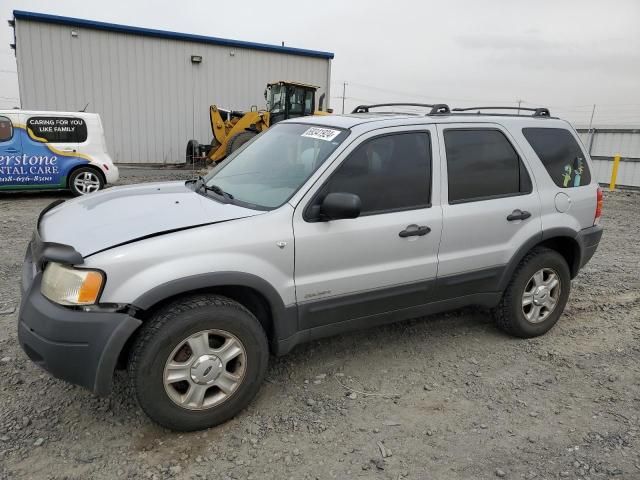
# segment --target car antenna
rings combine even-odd
[[[83,109],[79,110],[81,112],[86,112],[87,107],[89,106],[90,102],[88,102]]]

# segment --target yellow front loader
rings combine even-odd
[[[209,145],[203,145],[194,140],[190,140],[187,145],[186,158],[187,163],[191,163],[194,159],[205,158],[209,161],[216,163],[220,161],[274,123],[286,119],[312,115],[325,115],[329,113],[322,110],[323,106],[324,94],[320,96],[318,110],[315,109],[315,94],[319,87],[302,83],[281,81],[268,84],[265,90],[266,110],[259,110],[253,106],[250,111],[246,112],[221,109],[215,105],[210,105],[210,116],[213,139]]]

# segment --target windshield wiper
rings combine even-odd
[[[220,196],[233,200],[234,196],[229,193],[224,191],[223,189],[216,185],[207,185],[205,178],[199,175],[195,181],[195,186],[194,188],[196,192],[202,190],[207,191],[211,191]]]

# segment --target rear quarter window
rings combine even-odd
[[[577,187],[590,184],[591,180],[590,172],[583,151],[570,131],[560,128],[523,128],[523,134],[541,161],[553,181],[558,187],[565,188]]]
[[[87,141],[87,126],[84,120],[80,118],[73,117],[36,116],[38,117],[30,117],[27,121],[27,126],[35,139],[51,143],[81,143]]]

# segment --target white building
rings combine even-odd
[[[15,44],[21,105],[23,109],[74,111],[83,110],[99,113],[102,118],[109,151],[115,162],[126,163],[171,164],[184,162],[187,141],[192,138],[204,142],[212,139],[208,105],[213,104],[236,110],[248,110],[252,105],[265,108],[264,90],[267,83],[278,80],[296,81],[320,86],[317,98],[323,93],[329,98],[332,53],[142,28],[14,10]]]

